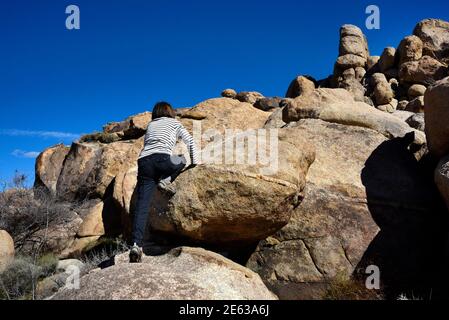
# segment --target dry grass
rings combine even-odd
[[[121,137],[116,133],[110,133],[99,132],[95,133],[89,134],[82,136],[78,141],[82,143],[87,142],[98,142],[106,144],[112,143],[121,140]]]
[[[331,280],[327,289],[323,297],[324,300],[382,300],[383,298],[381,291],[367,289],[364,282],[354,279],[345,277],[341,275],[337,275],[334,279]]]
[[[113,257],[117,255],[121,254],[129,250],[126,242],[119,238],[112,239],[106,238],[102,239],[100,244],[99,244],[93,249],[84,254],[84,255],[81,259],[85,265],[87,272],[94,269],[99,267],[103,263],[109,260]]]

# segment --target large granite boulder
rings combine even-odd
[[[428,141],[428,148],[433,154],[439,157],[449,154],[449,76],[428,89],[425,94],[425,128]]]
[[[348,54],[358,56],[364,58],[365,60],[369,57],[368,44],[366,38],[361,29],[354,25],[346,24],[341,27],[340,30],[339,56],[343,56]]]
[[[387,47],[383,51],[378,63],[379,63],[379,67],[381,72],[384,72],[394,67],[395,63],[396,49],[392,47]]]
[[[237,163],[237,161],[217,164],[214,159],[205,160],[205,164],[183,173],[174,182],[178,192],[172,197],[168,197],[156,190],[149,218],[151,230],[207,244],[231,245],[236,244],[249,244],[262,239],[282,228],[289,221],[293,207],[297,206],[301,199],[300,193],[303,189],[308,168],[314,159],[314,151],[304,138],[293,136],[290,129],[281,129],[279,133],[278,147],[266,144],[264,151],[274,162],[264,164],[260,163]],[[124,212],[128,212],[132,206],[133,195],[136,181],[136,169],[132,168],[119,177],[117,186],[114,192],[114,197],[122,206]],[[244,136],[238,135],[235,139],[235,155],[244,154],[248,147],[247,140],[237,148],[237,140]],[[219,149],[224,146],[218,143]],[[229,140],[222,143],[229,143]]]
[[[12,238],[9,234],[9,233],[4,230],[0,230],[0,273],[4,271],[11,262],[13,261],[15,253],[14,242]]]
[[[253,91],[242,91],[244,92],[239,92],[235,97],[235,99],[239,100],[241,102],[253,104],[258,100],[265,97],[261,94],[261,93]]]
[[[70,148],[61,144],[59,144],[45,150],[37,157],[35,165],[35,179],[34,188],[44,188],[53,194],[56,193],[56,188],[57,182],[63,166],[64,161],[70,149]]]
[[[181,247],[173,250],[167,254],[162,256],[144,257],[142,263],[136,264],[130,264],[127,260],[127,254],[115,257],[115,265],[105,269],[97,269],[82,277],[80,283],[80,287],[77,291],[64,287],[51,298],[55,300],[277,300],[276,296],[268,290],[258,275],[250,270],[229,260],[218,254],[198,248]]]
[[[441,79],[447,76],[447,66],[435,59],[429,56],[423,56],[420,60],[416,61],[412,61],[403,63],[400,67],[399,72],[399,78],[402,83],[416,83],[426,85],[432,84],[436,81]]]
[[[415,28],[413,33],[421,39],[423,43],[423,54],[433,57],[438,60],[447,63],[449,62],[449,22],[443,20],[437,19],[425,19],[418,23]]]
[[[401,65],[406,62],[421,60],[423,48],[423,44],[420,38],[414,35],[403,38],[401,42],[398,49],[399,65]]]
[[[74,142],[66,158],[57,183],[57,196],[61,199],[66,201],[83,200],[86,198],[102,198],[113,180],[118,173],[125,170],[135,164],[143,146],[143,138],[137,140],[121,141],[105,144],[94,142],[88,143]]]
[[[286,94],[286,98],[295,98],[303,94],[307,94],[311,92],[315,89],[315,85],[313,81],[312,81],[308,78],[304,76],[299,76],[293,80],[290,84],[287,90]]]

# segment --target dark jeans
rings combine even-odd
[[[138,160],[137,200],[134,213],[133,234],[132,233],[133,242],[142,247],[146,225],[151,204],[151,200],[156,186],[159,181],[166,178],[171,177],[172,183],[180,173],[186,164],[186,159],[182,156],[172,156],[165,154],[153,154]]]

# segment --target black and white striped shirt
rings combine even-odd
[[[182,139],[187,146],[189,151],[192,164],[198,164],[198,154],[196,146],[192,137],[189,133],[179,121],[175,119],[167,117],[162,117],[154,120],[149,123],[145,137],[144,143],[144,147],[139,157],[139,159],[155,153],[160,153],[172,155],[172,152],[178,140]]]

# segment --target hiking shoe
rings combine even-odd
[[[166,194],[170,197],[176,194],[176,188],[173,183],[168,182],[164,180],[161,180],[158,184],[158,188],[161,192]]]
[[[129,256],[129,262],[132,263],[140,263],[142,259],[142,249],[138,246],[135,244],[134,244],[130,251]]]

